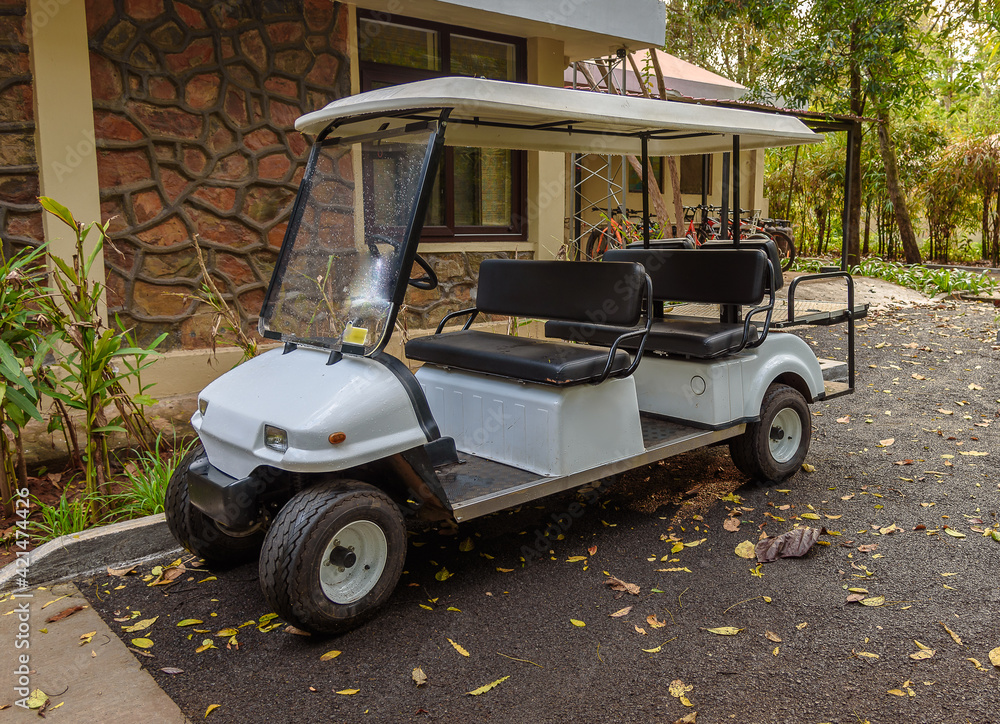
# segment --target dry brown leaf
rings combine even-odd
[[[655,614],[650,614],[647,618],[647,623],[653,628],[661,628],[666,626],[666,622],[658,619]]]
[[[422,686],[427,683],[427,676],[420,667],[415,667],[412,672],[412,679],[417,686]]]
[[[697,712],[692,712],[676,720],[673,724],[696,724],[697,716]]]
[[[820,535],[821,530],[811,527],[801,527],[792,530],[773,538],[769,537],[761,540],[756,544],[755,553],[758,562],[763,563],[773,562],[779,558],[796,557],[804,556],[809,551]]]
[[[782,639],[775,633],[769,630],[768,629],[765,633],[766,638],[771,641],[777,643],[781,643]]]
[[[740,522],[738,518],[730,517],[724,521],[723,526],[724,529],[730,532],[739,532]]]
[[[608,615],[611,617],[622,617],[628,614],[632,610],[633,606],[628,606],[617,611]]]
[[[631,583],[627,583],[613,576],[605,580],[604,583],[610,586],[613,590],[627,592],[633,595],[638,595],[640,591],[640,587],[638,585]]]
[[[53,623],[65,619],[74,614],[88,607],[79,605],[71,607],[51,616],[44,621],[47,623]]]
[[[879,441],[879,446],[884,447],[888,447],[894,444],[895,441],[894,438],[887,438]]]

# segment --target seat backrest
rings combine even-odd
[[[624,326],[637,325],[641,315],[646,286],[645,272],[639,262],[624,263],[487,259],[480,264],[476,305],[481,313]]]
[[[783,284],[782,267],[782,259],[774,239],[761,240],[757,239],[741,240],[738,248],[732,240],[716,240],[706,241],[702,248],[737,248],[760,249],[764,251],[772,265],[774,272],[775,291],[782,288]]]
[[[630,249],[610,250],[605,253],[605,263],[628,261],[641,263],[652,280],[654,300],[722,304],[755,305],[762,300],[767,287],[769,262],[763,250],[742,247],[738,249],[727,248],[673,249]]]
[[[687,237],[682,238],[660,239],[650,240],[649,244],[649,248],[653,249],[674,248],[686,248],[690,249],[695,248],[695,243]],[[625,248],[632,249],[638,248],[640,249],[644,248],[644,242],[638,241],[629,243]]]

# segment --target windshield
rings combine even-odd
[[[367,354],[378,349],[395,315],[392,300],[398,285],[409,227],[414,216],[428,143],[434,132],[425,128],[416,132],[389,131],[350,138],[330,138],[318,142],[307,170],[261,314],[261,334],[271,339]]]

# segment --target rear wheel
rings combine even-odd
[[[792,238],[784,232],[772,229],[769,233],[770,237],[774,240],[781,258],[781,267],[782,271],[786,271],[790,269],[796,257],[796,249]]]
[[[398,507],[384,492],[364,483],[343,480],[320,484],[300,492],[282,508],[268,532],[259,562],[260,581],[266,600],[281,617],[300,628],[320,634],[339,633],[358,626],[373,615],[389,599],[402,572],[406,551],[406,529]]]
[[[734,465],[742,472],[752,478],[778,482],[789,478],[799,469],[807,454],[811,438],[811,425],[806,401],[800,392],[785,384],[775,383],[768,387],[762,403],[759,421],[748,424],[745,432],[730,441],[730,452]]]
[[[206,457],[204,448],[199,444],[182,460],[170,478],[166,491],[164,509],[167,525],[176,540],[187,550],[215,564],[233,565],[253,559],[261,548],[265,535],[263,523],[246,530],[235,530],[222,525],[204,514],[192,504],[189,495],[187,477],[190,466]]]

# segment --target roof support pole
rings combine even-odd
[[[710,173],[712,158],[711,154],[702,154],[702,161],[701,199],[702,215],[702,228],[707,230],[708,218],[708,201],[709,191]]]
[[[720,221],[719,233],[721,239],[729,239],[729,210],[731,161],[729,152],[722,153],[722,179]]]
[[[644,135],[641,137],[642,191],[642,208],[643,230],[643,247],[648,249],[650,245],[650,227],[649,204],[648,172],[649,168],[648,137]]]
[[[740,135],[733,135],[733,146],[732,159],[733,167],[732,171],[733,175],[733,206],[732,229],[730,236],[736,246],[739,247],[741,224],[741,205],[740,182],[741,170]]]
[[[852,188],[852,168],[855,161],[852,157],[854,135],[856,126],[852,123],[848,126],[846,144],[844,199],[842,217],[842,238],[841,271],[848,271],[848,256],[849,246],[848,239],[850,232],[850,203]]]

